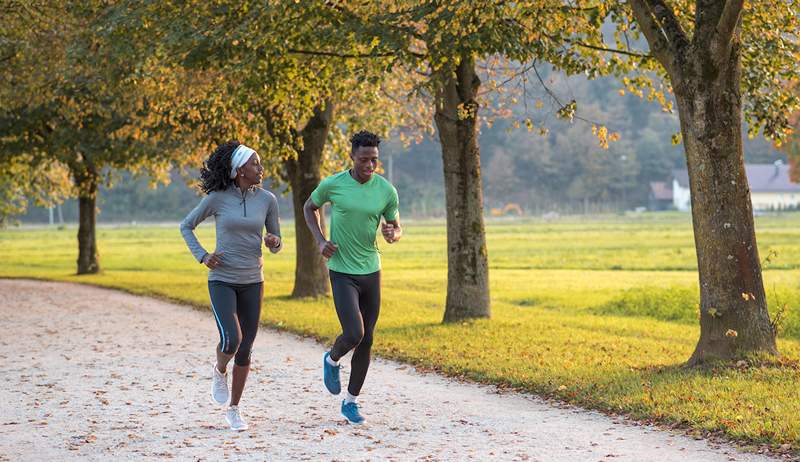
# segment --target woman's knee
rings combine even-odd
[[[242,348],[240,347],[236,354],[234,358],[234,365],[242,367],[246,367],[250,365],[251,355],[252,352],[250,348]]]
[[[254,335],[245,335],[240,343],[234,359],[235,364],[239,366],[248,366],[250,363],[250,359],[252,347],[254,343],[255,337]]]
[[[223,354],[230,355],[234,355],[238,351],[241,342],[240,338],[236,335],[232,335],[230,336],[226,336],[221,342],[220,346],[220,350]]]

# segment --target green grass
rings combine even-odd
[[[800,404],[796,363],[800,358],[800,317],[791,309],[800,305],[800,215],[758,218],[757,225],[761,254],[777,253],[763,273],[771,310],[784,303],[790,306],[779,346],[783,355],[782,364],[756,362],[751,367],[692,370],[680,367],[692,352],[700,331],[697,322],[697,279],[691,224],[687,215],[668,214],[547,222],[534,220],[489,222],[488,231],[493,319],[446,326],[441,324],[446,284],[446,236],[443,222],[406,222],[404,241],[396,245],[381,244],[384,263],[383,304],[374,347],[375,353],[460,377],[512,387],[589,407],[723,434],[747,442],[800,447]],[[75,230],[0,230],[0,242],[5,260],[0,269],[1,277],[29,277],[89,283],[159,296],[203,307],[208,306],[204,267],[194,261],[184,246],[176,226],[136,228],[100,228],[98,236],[103,274],[80,277],[73,275],[76,256]],[[330,299],[290,300],[294,267],[292,223],[283,224],[287,244],[283,253],[265,256],[265,300],[262,320],[270,325],[331,342],[340,329]],[[200,240],[209,246],[213,241],[213,228],[207,225],[199,229]]]

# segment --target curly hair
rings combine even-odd
[[[200,188],[204,193],[208,194],[213,191],[217,191],[226,190],[235,180],[230,178],[231,164],[231,159],[233,152],[241,143],[237,140],[231,140],[218,146],[204,163],[200,173]]]
[[[362,146],[367,147],[378,147],[381,141],[379,136],[371,132],[364,130],[358,132],[351,136],[350,141],[352,148],[352,153],[355,153],[358,148]]]

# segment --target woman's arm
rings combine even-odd
[[[208,253],[199,242],[194,232],[196,227],[209,216],[213,214],[213,199],[211,195],[206,195],[200,202],[184,219],[180,225],[180,230],[184,240],[196,260],[201,263],[204,263],[203,259]]]
[[[280,230],[279,210],[277,200],[274,195],[270,194],[270,199],[265,224],[267,234],[264,239],[265,244],[274,255],[281,250],[283,245]]]

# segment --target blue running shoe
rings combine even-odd
[[[341,410],[342,415],[350,422],[355,424],[359,424],[364,422],[364,418],[359,411],[358,404],[354,402],[350,403],[346,403],[343,399]]]
[[[337,396],[341,392],[340,375],[340,366],[333,366],[329,364],[327,360],[331,353],[326,352],[323,357],[323,380],[326,387],[329,392]]]

